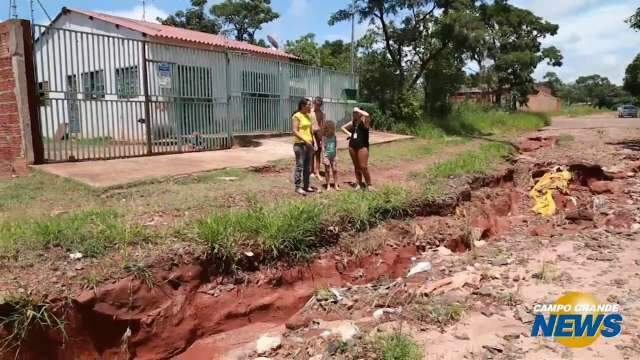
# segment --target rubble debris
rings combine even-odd
[[[416,292],[420,295],[439,295],[455,289],[461,288],[466,285],[478,285],[480,281],[480,275],[469,271],[462,271],[449,278],[442,279],[432,283],[420,287]]]
[[[256,352],[259,354],[264,354],[274,350],[276,350],[280,347],[282,343],[282,339],[281,335],[276,335],[272,336],[268,335],[263,335],[257,340],[256,345]]]
[[[410,277],[416,274],[423,272],[429,271],[432,267],[431,263],[428,261],[421,261],[412,267],[408,273],[407,277]]]

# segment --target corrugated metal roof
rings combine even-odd
[[[216,47],[267,55],[283,58],[297,59],[299,58],[280,50],[272,49],[250,44],[245,42],[234,40],[222,36],[170,26],[138,20],[78,9],[70,8],[63,8],[63,13],[66,11],[73,12],[84,15],[133,30],[140,32],[152,37],[171,39],[191,43],[195,43],[209,45]]]

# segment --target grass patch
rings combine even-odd
[[[426,169],[426,175],[430,177],[441,178],[446,178],[460,176],[470,174],[486,174],[493,170],[498,163],[512,153],[513,147],[509,144],[497,142],[484,143],[476,150],[470,150],[462,152],[450,159],[442,161],[433,165]]]
[[[373,348],[379,359],[386,360],[418,360],[422,359],[422,352],[418,344],[410,337],[400,333],[396,332],[391,334],[381,336],[375,339],[373,343]]]
[[[100,209],[83,211],[71,214],[56,216],[34,221],[18,222],[6,222],[0,223],[0,249],[6,254],[15,254],[23,249],[44,249],[57,246],[63,248],[67,251],[77,251],[86,256],[97,257],[105,254],[107,250],[118,244],[125,244],[142,239],[146,236],[145,232],[138,226],[126,224],[119,213],[112,209]]]
[[[30,298],[24,295],[14,295],[6,296],[0,303],[0,327],[7,331],[7,335],[0,339],[0,355],[14,350],[18,359],[21,347],[26,339],[34,330],[47,331],[51,329],[56,329],[61,331],[64,339],[66,339],[66,334],[64,330],[64,321],[55,315],[51,310],[51,304],[47,300]]]
[[[485,136],[517,133],[531,131],[550,124],[550,119],[547,114],[523,112],[508,112],[497,108],[468,103],[458,105],[447,117],[427,119],[413,127],[409,127],[405,124],[399,124],[393,127],[392,131],[429,139],[446,139],[450,135],[463,136]]]
[[[244,252],[250,251],[260,255],[260,259],[267,262],[282,258],[294,260],[308,259],[314,248],[320,245],[322,230],[334,225],[346,226],[358,231],[363,231],[389,218],[397,218],[409,215],[414,199],[408,190],[398,187],[385,186],[376,192],[348,191],[332,194],[326,198],[304,202],[296,201],[281,202],[269,207],[254,205],[248,209],[226,211],[210,215],[196,224],[196,237],[207,245],[212,256],[220,261],[225,268],[234,267]]]
[[[562,133],[558,135],[558,145],[563,146],[569,145],[567,144],[569,143],[575,141],[575,137],[573,135],[565,133]]]
[[[215,258],[223,260],[223,263],[233,265],[238,259],[241,250],[256,251],[265,259],[275,259],[282,257],[299,259],[308,257],[320,232],[323,219],[324,208],[319,202],[287,202],[269,207],[255,206],[249,209],[233,210],[213,215],[197,223],[198,238],[207,244],[211,253]]]
[[[412,204],[415,200],[407,189],[400,187],[390,186],[386,186],[375,192],[349,191],[339,193],[330,201],[333,205],[329,210],[328,217],[331,221],[342,225],[346,225],[357,231],[364,231],[386,219],[393,218],[400,218],[410,215]]]
[[[563,106],[561,110],[550,113],[549,115],[554,116],[565,116],[574,117],[585,116],[600,113],[607,112],[611,112],[611,110],[606,108],[602,109],[588,105],[570,105],[566,106]]]
[[[416,319],[419,321],[427,323],[434,323],[440,326],[444,326],[460,320],[466,308],[463,304],[457,303],[449,303],[440,297],[431,297],[429,298],[420,298],[410,305],[410,312],[414,314]]]

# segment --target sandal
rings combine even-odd
[[[307,194],[307,192],[301,188],[298,188],[294,191],[298,194],[303,195],[301,196],[306,196]]]

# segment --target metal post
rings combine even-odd
[[[226,117],[227,135],[228,145],[229,147],[233,146],[233,134],[231,116],[231,78],[230,61],[230,57],[228,49],[225,49],[225,64],[226,86],[226,93],[227,97],[226,110]]]
[[[142,43],[142,64],[143,90],[144,100],[145,122],[146,131],[147,149],[147,154],[152,156],[152,137],[150,113],[150,100],[148,86],[148,74],[146,54],[146,43],[144,40]]]

